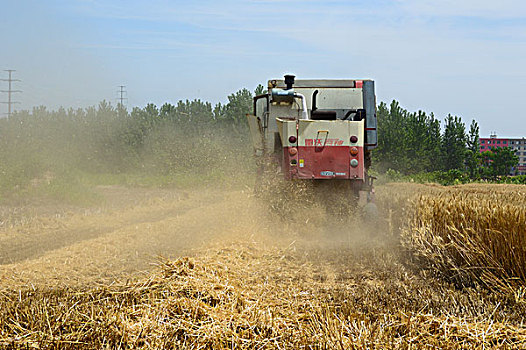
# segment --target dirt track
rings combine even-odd
[[[277,249],[294,244],[313,245],[317,248],[340,249],[363,239],[362,233],[353,228],[354,238],[348,235],[349,231],[327,223],[319,212],[310,212],[294,222],[283,221],[268,215],[268,208],[254,198],[252,191],[239,189],[159,190],[105,186],[97,189],[105,199],[105,204],[89,208],[68,207],[63,205],[31,205],[18,208],[4,208],[0,228],[0,290],[39,287],[75,287],[105,285],[136,279],[153,269],[160,256],[171,259],[194,254],[201,254],[209,248],[221,249],[237,242],[255,242]]]
[[[211,191],[140,190],[117,187],[105,187],[98,190],[107,198],[105,206],[86,209],[56,207],[54,211],[47,208],[45,213],[40,214],[38,208],[21,209],[25,214],[17,210],[17,220],[5,217],[3,221],[8,222],[0,231],[0,288],[11,288],[18,285],[53,285],[57,284],[76,285],[99,283],[109,284],[115,279],[134,278],[137,273],[149,269],[159,255],[171,258],[190,253],[192,248],[205,248],[207,244],[238,235],[242,236],[255,227],[253,208],[254,204],[249,194],[242,191],[221,192]]]

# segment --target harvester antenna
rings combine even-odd
[[[0,91],[8,94],[8,101],[4,102],[0,102],[8,105],[8,109],[7,116],[8,120],[11,116],[12,112],[12,104],[16,104],[21,102],[12,101],[12,94],[22,92],[21,90],[13,90],[12,87],[12,82],[18,81],[22,81],[18,79],[12,79],[12,73],[16,71],[17,70],[8,69],[10,70],[3,70],[9,73],[9,78],[7,79],[0,79],[2,81],[7,81],[8,83],[8,90],[2,90]]]

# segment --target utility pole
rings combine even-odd
[[[12,90],[12,82],[19,81],[21,80],[17,79],[12,79],[12,73],[16,71],[14,70],[3,70],[9,73],[9,78],[7,79],[0,79],[2,81],[7,81],[8,83],[8,90],[2,90],[0,91],[8,94],[8,101],[6,102],[1,102],[8,105],[8,111],[7,115],[8,119],[11,117],[12,111],[12,105],[18,103],[20,102],[18,102],[12,101],[12,94],[14,93],[23,92],[20,90]]]
[[[127,92],[128,91],[124,90],[126,86],[122,85],[119,86],[120,90],[118,92],[120,97],[118,98],[119,102],[119,103],[123,108],[124,106],[124,100],[129,100],[125,97],[124,97]]]

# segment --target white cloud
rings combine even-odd
[[[455,16],[478,17],[488,19],[509,19],[526,18],[526,3],[522,0],[430,0],[397,0],[403,11],[411,14],[415,16],[429,16],[433,17],[440,16]]]

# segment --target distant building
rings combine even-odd
[[[479,147],[480,152],[488,151],[492,148],[498,148],[509,147],[514,150],[519,159],[518,165],[512,169],[511,175],[526,175],[526,138],[498,138],[496,134],[492,134],[489,138],[479,138],[480,149]]]

